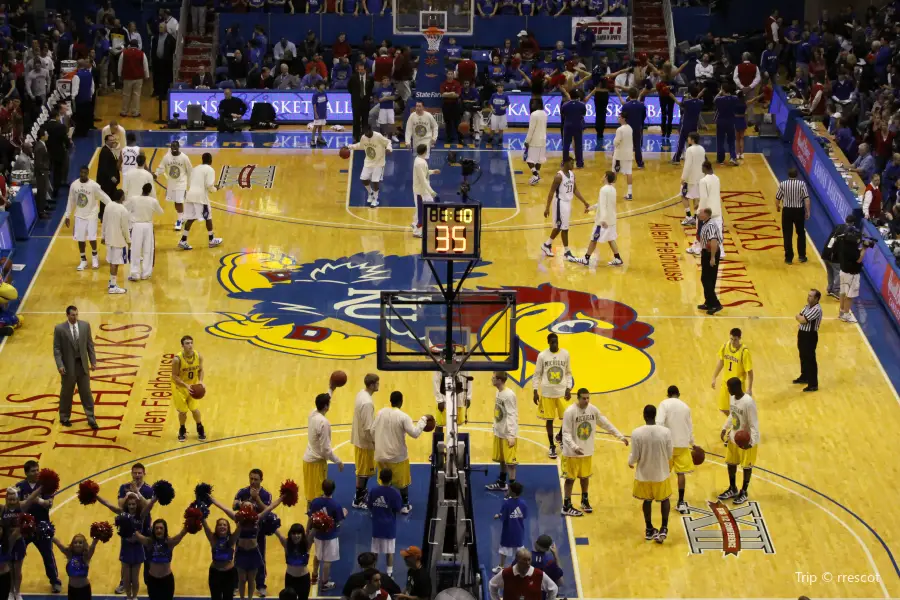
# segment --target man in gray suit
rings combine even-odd
[[[74,306],[68,306],[66,310],[67,318],[66,322],[57,325],[54,330],[53,352],[57,368],[61,376],[61,386],[59,412],[61,425],[68,427],[72,425],[70,421],[74,389],[77,384],[83,409],[89,425],[93,429],[99,429],[94,416],[94,404],[91,391],[89,371],[96,369],[96,358],[89,322],[78,320],[78,309]]]

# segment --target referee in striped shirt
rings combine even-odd
[[[807,263],[806,247],[805,220],[810,219],[810,199],[805,182],[798,178],[798,170],[792,166],[788,171],[788,179],[779,183],[776,195],[776,209],[782,212],[782,224],[784,244],[785,264],[792,264],[794,255],[792,240],[793,232],[796,228],[797,240],[797,251],[800,263]]]
[[[723,308],[716,294],[716,288],[719,260],[719,249],[723,242],[723,234],[719,223],[711,218],[712,213],[709,208],[703,208],[698,215],[701,224],[700,233],[701,257],[701,280],[704,296],[704,303],[696,307],[701,310],[706,310],[708,315],[713,315],[722,310]]]
[[[802,392],[813,392],[818,391],[818,371],[816,357],[816,350],[818,339],[818,331],[822,318],[822,310],[820,304],[821,294],[819,290],[813,289],[808,292],[807,304],[799,314],[795,317],[799,324],[798,331],[798,348],[801,367],[801,375],[792,382],[796,384],[807,384]]]

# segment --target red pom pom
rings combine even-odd
[[[104,543],[108,542],[113,537],[113,529],[111,524],[107,522],[94,522],[90,528],[90,537]]]
[[[253,526],[258,520],[258,514],[256,510],[248,506],[242,506],[239,510],[235,512],[235,521],[242,526]]]
[[[310,527],[325,533],[329,532],[334,528],[335,524],[333,517],[324,512],[317,512],[310,516]]]
[[[82,505],[88,505],[96,502],[96,499],[100,489],[98,484],[91,480],[86,480],[79,483],[78,490],[78,498]]]
[[[299,500],[299,491],[298,486],[294,481],[289,479],[282,484],[280,491],[280,495],[282,496],[284,505],[290,507],[296,505]]]
[[[201,510],[195,507],[188,507],[184,514],[185,521],[184,525],[189,534],[195,534],[202,530],[202,524],[203,514]]]
[[[38,477],[38,481],[42,489],[42,494],[49,495],[53,495],[58,491],[60,484],[60,479],[57,473],[50,469],[45,468],[40,470]]]
[[[34,518],[31,514],[23,513],[18,516],[18,526],[20,529],[21,535],[26,538],[32,537],[36,529],[36,523]]]

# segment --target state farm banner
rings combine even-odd
[[[574,44],[576,31],[578,23],[586,22],[588,26],[596,35],[595,46],[627,46],[628,42],[629,24],[629,17],[605,17],[599,18],[586,16],[584,17],[571,17],[571,27],[572,33],[570,43]]]

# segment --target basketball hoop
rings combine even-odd
[[[444,35],[444,31],[434,26],[424,29],[423,34],[426,39],[428,46],[428,52],[435,52],[439,51],[441,42]]]
[[[430,347],[430,352],[435,355],[443,355],[445,344],[435,344]],[[460,356],[465,354],[466,350],[465,346],[461,344],[454,343],[453,346],[454,356]],[[441,361],[443,364],[444,360],[442,357]]]

